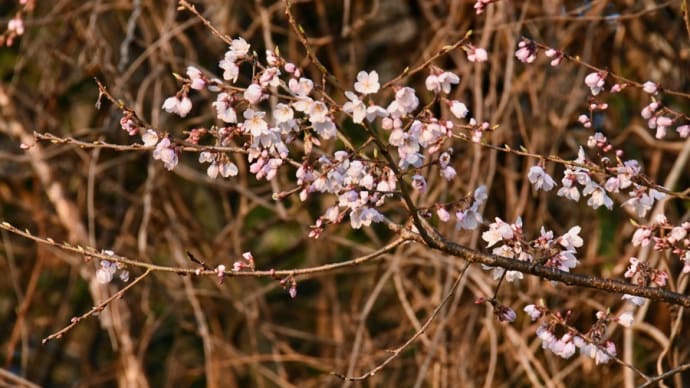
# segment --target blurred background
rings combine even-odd
[[[156,128],[182,139],[186,130],[215,123],[208,93],[193,93],[194,109],[184,120],[163,112],[160,105],[180,87],[171,73],[183,74],[188,64],[221,75],[218,63],[227,48],[198,18],[171,0],[36,1],[34,10],[23,13],[25,33],[0,49],[0,219],[40,236],[117,252],[121,255],[158,264],[195,268],[184,252],[189,251],[213,267],[221,263],[229,267],[246,251],[252,251],[258,269],[300,268],[341,261],[373,252],[394,237],[384,226],[352,230],[348,222],[328,229],[319,240],[308,239],[309,227],[335,199],[317,196],[302,204],[296,194],[276,203],[271,194],[294,185],[295,168],[282,168],[274,184],[253,179],[244,156],[233,156],[241,171],[234,179],[208,179],[196,153],[184,154],[178,167],[170,173],[146,152],[126,152],[43,142],[23,152],[18,144],[33,143],[33,131],[86,140],[130,145],[133,141],[120,127],[121,111],[105,99],[97,110],[98,78],[111,93]],[[418,330],[447,293],[463,262],[410,243],[363,266],[298,278],[298,297],[292,300],[277,280],[230,277],[221,285],[214,279],[154,273],[111,304],[98,318],[87,318],[61,338],[42,345],[40,341],[126,284],[117,278],[106,287],[93,280],[99,263],[2,231],[0,238],[0,354],[3,369],[42,386],[315,387],[343,385],[331,372],[360,375],[375,367]],[[472,43],[489,51],[488,63],[470,64],[460,48],[433,63],[462,77],[450,96],[466,103],[476,120],[501,125],[486,140],[572,160],[594,130],[602,131],[630,159],[638,159],[650,180],[682,192],[689,184],[690,172],[686,164],[670,183],[667,178],[687,144],[675,134],[658,141],[639,113],[650,97],[634,87],[606,97],[610,110],[594,116],[592,130],[577,124],[577,116],[587,112],[589,91],[582,81],[589,70],[567,61],[554,69],[541,54],[531,66],[520,63],[514,56],[521,35],[560,49],[591,64],[637,81],[655,80],[669,90],[690,91],[690,34],[682,10],[688,1],[497,1],[477,17],[471,0],[294,0],[292,10],[320,60],[344,85],[351,85],[358,70],[377,70],[383,82],[420,63],[473,30]],[[446,307],[417,341],[378,374],[353,386],[594,386],[623,384],[629,370],[615,363],[600,367],[582,356],[564,360],[542,350],[533,324],[520,310],[540,299],[556,310],[574,309],[572,324],[586,332],[598,310],[623,308],[619,296],[577,288],[556,287],[533,277],[501,287],[499,299],[519,313],[511,326],[496,321],[490,308],[472,303],[476,297],[493,295],[495,284],[489,273],[473,265]],[[532,189],[524,177],[537,161],[458,142],[452,159],[459,176],[452,184],[430,180],[431,191],[419,202],[423,206],[460,199],[482,184],[490,187],[484,220],[523,218],[526,236],[536,237],[542,224],[559,235],[580,224],[585,244],[580,250],[578,272],[621,279],[630,257],[641,253],[630,242],[636,216],[618,205],[628,198],[617,198],[613,211],[598,210]],[[193,4],[221,33],[245,38],[259,54],[278,45],[283,56],[304,67],[312,80],[321,78],[288,24],[283,1],[198,0]],[[640,312],[633,330],[611,329],[611,338],[637,368],[652,375],[690,361],[686,338],[688,312],[655,302]],[[452,224],[438,226],[448,238],[474,248],[484,248],[479,232],[457,232]],[[667,202],[664,213],[674,224],[688,219],[688,203],[676,200]],[[674,282],[682,267],[677,259],[649,253],[649,260],[669,272]],[[0,4],[0,26],[4,27],[23,5],[7,0]],[[423,86],[426,71],[405,79],[428,102],[432,97]],[[666,95],[662,102],[679,112],[690,112],[689,100]],[[405,222],[405,211],[391,202],[384,214],[396,222]],[[667,380],[670,385],[690,386],[689,372]],[[559,182],[563,167],[547,163],[546,170]],[[349,122],[342,121],[343,131],[358,136]],[[333,87],[333,97],[341,103],[346,98]],[[142,272],[131,268],[130,281]]]

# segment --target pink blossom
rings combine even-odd
[[[634,246],[640,246],[644,247],[649,245],[652,236],[652,232],[649,228],[645,227],[639,227],[634,233],[632,238],[632,242]]]
[[[496,317],[499,321],[506,322],[513,322],[517,316],[514,310],[509,307],[502,305],[498,304],[494,306],[494,313]]]
[[[379,76],[376,71],[372,71],[368,73],[365,71],[360,71],[357,75],[357,80],[354,85],[354,90],[364,95],[376,93],[379,91],[380,87],[379,80]]]
[[[290,90],[295,94],[299,96],[307,96],[312,91],[313,87],[313,81],[307,78],[301,78],[297,79],[292,77],[288,82],[288,86]]]
[[[142,141],[145,147],[152,147],[156,145],[158,141],[158,136],[156,132],[152,129],[148,129],[142,136]]]
[[[657,94],[658,90],[658,85],[655,83],[651,81],[646,81],[642,86],[644,92],[648,94]]]
[[[537,46],[533,43],[526,40],[521,40],[518,45],[518,49],[515,53],[515,57],[519,60],[524,63],[531,63],[535,61],[537,52]]]
[[[606,73],[594,72],[587,75],[585,79],[585,84],[590,88],[592,95],[598,95],[603,88],[605,83]]]
[[[233,101],[231,96],[224,92],[217,95],[216,101],[211,104],[216,109],[217,113],[217,117],[221,120],[227,123],[237,123],[237,114],[235,110],[232,105]]]
[[[436,209],[436,213],[439,218],[442,222],[448,222],[450,219],[450,214],[448,211],[445,207],[440,206]]]
[[[430,74],[425,80],[425,85],[428,90],[437,93],[444,92],[442,93],[449,94],[452,84],[458,84],[460,79],[457,75],[451,72],[443,72],[439,74]]]
[[[362,123],[367,113],[367,108],[357,95],[349,91],[346,91],[345,94],[349,101],[344,104],[342,108],[344,112],[351,113],[354,123]]]
[[[462,230],[460,229],[470,230],[474,230],[479,226],[483,219],[481,215],[478,210],[479,205],[475,202],[472,206],[465,210],[460,211],[456,212],[457,223],[456,226],[456,230]]]
[[[249,133],[253,136],[258,137],[264,135],[268,130],[268,123],[264,120],[265,112],[260,111],[256,111],[252,109],[247,109],[243,114],[245,120],[242,125],[243,130]]]
[[[567,233],[561,236],[558,240],[560,245],[567,249],[573,249],[578,248],[583,246],[583,239],[579,235],[581,228],[580,226],[574,226],[569,229]]]
[[[162,107],[165,111],[179,115],[180,117],[184,117],[190,112],[192,107],[192,102],[186,95],[181,98],[174,96],[166,99],[163,104]]]
[[[525,306],[523,310],[524,311],[529,315],[532,321],[536,321],[542,314],[542,312],[539,307],[533,304],[528,304],[530,305]]]
[[[96,277],[98,282],[102,284],[106,284],[111,282],[115,273],[116,273],[118,268],[117,263],[106,260],[101,260],[99,264],[100,264],[100,268],[96,272]]]
[[[450,181],[455,178],[457,174],[456,170],[451,166],[445,166],[440,169],[440,173],[442,177],[448,181]]]
[[[579,122],[586,128],[590,128],[591,126],[591,121],[588,115],[582,114],[579,116],[578,117],[578,122]]]
[[[273,87],[278,87],[280,84],[280,79],[279,77],[281,73],[279,69],[275,67],[267,67],[264,71],[260,73],[259,82],[262,88]]]
[[[666,195],[654,189],[650,189],[636,185],[636,189],[628,193],[632,197],[623,204],[633,209],[640,218],[645,216],[652,207],[655,201],[660,200],[666,197]]]
[[[464,103],[461,102],[456,100],[452,100],[449,104],[450,104],[450,109],[452,114],[459,119],[463,119],[468,115],[469,111],[467,107]]]
[[[489,225],[490,229],[482,233],[482,239],[487,242],[487,247],[490,247],[494,245],[499,241],[512,239],[514,236],[513,230],[510,225],[500,219],[501,218],[496,217],[494,222]]]
[[[680,241],[681,241],[686,237],[687,233],[687,231],[685,227],[681,226],[677,226],[672,228],[668,238],[669,242],[674,243]],[[683,223],[686,224],[688,223]]]
[[[594,344],[587,344],[580,348],[582,354],[594,359],[596,365],[608,363],[611,357],[615,357],[617,355],[616,348],[614,343],[610,341],[606,341],[603,347],[598,346]]]
[[[192,66],[187,66],[187,75],[190,77],[191,83],[190,87],[193,89],[200,90],[204,88],[206,81],[202,74],[200,70]]]
[[[536,190],[540,190],[549,191],[555,186],[555,182],[544,170],[541,166],[534,166],[529,169],[528,175],[528,179],[534,186]]]
[[[384,117],[388,114],[386,110],[380,106],[376,105],[369,105],[366,109],[366,117],[367,121],[371,122],[373,121],[378,117]],[[398,125],[396,126],[400,126],[402,125]]]
[[[387,110],[393,118],[398,118],[403,117],[412,112],[419,106],[419,100],[416,95],[415,90],[409,87],[403,87],[396,92],[394,101],[391,102],[387,108]]]
[[[161,160],[163,162],[166,169],[171,170],[178,164],[178,158],[177,153],[170,141],[169,137],[165,137],[158,143],[153,153],[153,158],[157,160]]]
[[[687,125],[678,126],[676,129],[676,130],[680,137],[685,138],[689,136],[690,134],[690,125],[686,124]]]
[[[243,96],[249,103],[253,105],[257,103],[262,99],[263,95],[262,89],[260,85],[255,83],[251,83],[244,92]]]
[[[25,30],[24,28],[24,24],[22,18],[18,15],[13,18],[9,20],[7,27],[7,31],[15,34],[18,36],[23,34]]]
[[[590,181],[588,185],[583,189],[583,195],[590,195],[590,198],[586,204],[594,209],[596,209],[603,205],[610,210],[613,208],[613,202],[609,196],[606,193],[603,187],[595,183]]]
[[[315,101],[311,106],[308,112],[309,119],[312,123],[323,122],[329,119],[328,118],[329,110],[326,104],[320,101]]]
[[[350,215],[351,225],[353,229],[358,229],[364,226],[370,226],[372,222],[380,222],[383,220],[383,216],[375,209],[367,207],[359,207],[351,211]]]
[[[474,46],[470,45],[468,49],[466,49],[467,55],[468,60],[471,62],[484,62],[488,60],[488,54],[486,50],[482,48],[478,48]]]
[[[645,119],[650,119],[656,110],[659,109],[660,105],[658,102],[652,102],[643,108],[641,112],[641,116]]]
[[[488,4],[489,4],[494,2],[498,0],[477,0],[475,4],[474,3],[474,8],[477,15],[479,15],[483,13]]]
[[[219,67],[224,70],[223,76],[223,80],[230,81],[233,83],[237,81],[239,74],[239,66],[235,62],[235,58],[233,58],[226,53],[225,58],[219,62]]]
[[[564,57],[562,52],[559,51],[551,48],[545,51],[545,55],[550,58],[553,58],[550,63],[550,65],[554,67],[559,65],[562,61]]]
[[[622,91],[623,89],[627,87],[627,84],[623,83],[617,83],[613,85],[610,90],[611,93],[618,93]]]
[[[321,139],[329,139],[335,137],[337,133],[337,129],[334,122],[328,117],[324,121],[318,122],[312,122],[312,126]]]

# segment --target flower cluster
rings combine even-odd
[[[116,274],[117,274],[120,280],[124,282],[128,282],[130,274],[125,265],[120,262],[107,260],[100,260],[98,269],[96,272],[96,278],[99,283],[103,284],[107,284],[111,282]],[[105,250],[101,252],[108,256],[113,256],[114,252],[109,250]]]
[[[542,227],[539,237],[531,241],[526,241],[523,234],[522,221],[519,217],[514,224],[509,224],[496,217],[494,223],[489,224],[489,230],[482,234],[482,239],[487,242],[487,247],[491,247],[499,243],[503,244],[493,249],[492,253],[496,255],[531,262],[536,260],[542,262],[545,266],[552,267],[565,272],[577,266],[576,249],[583,246],[583,241],[579,234],[582,229],[578,226],[574,226],[564,234],[555,238],[553,232]],[[523,273],[515,271],[506,271],[502,268],[492,267],[483,265],[483,269],[492,270],[492,277],[497,280],[505,276],[506,280],[511,282],[523,278]]]
[[[536,331],[536,335],[542,342],[542,348],[548,350],[562,358],[569,359],[579,350],[581,354],[594,360],[597,365],[607,363],[617,355],[616,346],[611,340],[604,340],[605,332],[610,323],[616,322],[625,327],[630,327],[633,322],[632,312],[625,312],[616,317],[612,317],[609,313],[600,311],[596,313],[597,320],[587,333],[580,333],[567,323],[570,316],[570,310],[564,314],[557,312],[552,312],[542,305],[529,304],[523,308],[532,321],[543,320]]]
[[[690,222],[684,222],[679,225],[672,225],[664,215],[658,215],[652,224],[646,226],[642,225],[638,226],[632,237],[632,243],[636,246],[640,246],[645,247],[651,245],[655,251],[663,251],[668,250],[679,258],[684,263],[681,273],[690,273]],[[646,286],[650,281],[660,286],[664,286],[667,275],[665,272],[650,268],[635,258],[631,258],[631,265],[626,273],[626,277],[633,279],[638,278],[638,282],[642,280]]]
[[[618,156],[622,155],[622,151],[616,151],[616,165],[610,166],[610,159],[606,156],[602,158],[601,162],[609,176],[603,184],[597,182],[593,177],[592,169],[586,165],[594,166],[585,156],[584,150],[580,148],[578,154],[578,158],[566,167],[561,180],[562,187],[558,190],[557,195],[577,202],[582,196],[590,196],[586,204],[595,209],[604,206],[610,210],[613,206],[613,202],[608,193],[618,193],[627,189],[630,198],[622,204],[628,207],[636,213],[639,218],[645,217],[656,201],[665,198],[665,194],[654,188],[636,183],[641,177],[641,169],[637,160],[621,160]],[[551,191],[556,185],[555,180],[539,165],[529,168],[528,179],[537,190]],[[587,143],[590,148],[597,148],[605,152],[610,152],[613,148],[602,133],[598,132],[589,138]],[[577,186],[582,186],[582,193]]]
[[[665,107],[662,102],[663,90],[661,85],[652,81],[646,81],[642,83],[634,85],[650,96],[652,101],[641,110],[641,117],[647,121],[648,128],[655,131],[655,137],[660,140],[666,137],[668,129],[675,125],[675,130],[681,138],[687,138],[690,134],[690,117],[679,113]],[[607,80],[613,78],[620,79],[620,77],[611,77],[609,72],[601,70],[588,73],[585,77],[584,83],[590,90],[591,95],[596,97],[606,90]],[[514,56],[523,63],[533,63],[537,57],[539,46],[533,41],[524,38],[519,42]],[[598,102],[594,99],[590,106],[590,115],[580,115],[578,121],[586,128],[590,128],[592,124],[591,119],[591,113],[596,110],[606,110],[609,104]],[[545,56],[551,59],[551,66],[558,66],[566,56],[560,51],[553,48],[546,48],[544,52]],[[631,85],[627,82],[614,82],[609,89],[610,93],[618,93]],[[484,8],[487,1],[478,1],[474,8]]]

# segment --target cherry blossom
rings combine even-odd
[[[237,114],[235,110],[232,105],[233,103],[232,97],[228,93],[223,92],[218,94],[216,101],[211,104],[216,109],[217,113],[217,117],[221,120],[227,123],[237,123]]]
[[[500,241],[505,240],[512,239],[514,236],[513,229],[510,224],[508,224],[500,219],[501,218],[496,217],[494,222],[489,225],[489,231],[482,232],[482,239],[487,242],[487,247],[491,247]]]
[[[152,129],[148,129],[142,136],[142,141],[145,147],[152,147],[156,145],[157,144],[159,139],[157,133]]]
[[[651,119],[653,114],[661,107],[661,104],[655,101],[653,101],[642,109],[641,114],[641,116],[645,119]],[[656,124],[656,122],[653,123]]]
[[[263,92],[261,87],[259,84],[253,83],[247,87],[247,88],[244,92],[243,96],[249,103],[253,105],[257,103],[262,100],[263,96]]]
[[[488,54],[486,50],[482,48],[478,48],[474,46],[470,45],[466,50],[467,54],[467,57],[470,62],[484,62],[488,60]]]
[[[450,214],[446,208],[442,206],[440,206],[436,208],[436,213],[439,218],[442,222],[448,222],[450,219]]]
[[[590,88],[592,95],[597,96],[603,89],[605,83],[606,73],[594,72],[587,75],[585,79],[585,84]]]
[[[288,87],[295,95],[300,96],[306,96],[310,94],[313,88],[313,81],[307,78],[302,78],[297,79],[292,77],[288,82]]]
[[[645,93],[652,94],[657,94],[658,92],[658,85],[655,83],[651,81],[646,81],[642,86],[642,88]]]
[[[532,321],[536,321],[538,319],[542,316],[542,312],[538,306],[534,304],[530,304],[526,306],[525,306],[523,310],[524,311],[529,315]]]
[[[353,229],[358,229],[364,226],[370,226],[372,222],[380,222],[383,220],[383,216],[375,209],[368,207],[359,207],[352,210],[350,214],[351,225]]]
[[[219,67],[224,70],[223,75],[223,79],[227,81],[231,81],[233,83],[237,82],[239,74],[239,67],[236,62],[236,58],[229,54],[229,52],[224,56],[226,57],[219,62]]]
[[[529,181],[533,184],[536,190],[540,190],[549,191],[555,186],[555,182],[544,170],[541,166],[532,166],[529,171],[528,176]]]
[[[206,80],[200,70],[192,66],[188,66],[186,72],[191,81],[190,87],[196,90],[200,90],[204,88],[206,84]]]
[[[582,354],[594,359],[596,365],[608,363],[610,361],[611,357],[615,357],[617,354],[615,344],[611,341],[606,341],[603,347],[600,347],[594,344],[586,344],[580,348]]]
[[[454,100],[453,100],[449,102],[450,109],[452,114],[459,119],[463,119],[468,115],[469,111],[467,107],[464,103]]]
[[[393,118],[398,118],[403,117],[412,112],[419,106],[419,100],[414,90],[409,87],[403,87],[396,92],[394,101],[391,102],[387,108],[387,110]]]
[[[666,195],[654,189],[649,189],[649,188],[640,186],[635,184],[635,189],[628,194],[633,198],[631,198],[622,204],[629,207],[635,211],[638,217],[644,217],[652,207],[655,201],[660,200],[666,197]]]
[[[676,130],[680,137],[685,138],[687,138],[690,134],[690,125],[686,124],[687,125],[678,126],[676,129]]]
[[[363,102],[359,98],[355,93],[346,90],[345,95],[350,100],[343,105],[343,111],[347,112],[352,114],[354,124],[355,123],[362,123],[367,114],[367,109]]]
[[[515,53],[515,57],[519,60],[524,63],[531,63],[535,61],[537,52],[537,46],[532,42],[522,39],[518,45],[518,49]]]
[[[364,71],[360,71],[357,75],[357,80],[354,85],[354,90],[364,95],[377,93],[380,88],[379,80],[379,76],[376,71],[372,71],[368,73]]]
[[[153,152],[153,158],[162,162],[163,162],[166,169],[171,170],[175,168],[178,163],[178,158],[177,153],[169,138],[170,137],[165,137],[157,144],[155,149]]]
[[[230,57],[234,61],[245,58],[248,55],[251,45],[245,41],[241,36],[237,38],[232,40],[229,49],[225,54],[226,58]]]
[[[425,80],[425,85],[428,90],[437,93],[444,92],[442,93],[448,94],[453,84],[458,84],[460,79],[457,75],[451,72],[441,72],[437,74],[431,73]]]
[[[588,196],[589,194],[590,198],[587,203],[587,205],[595,209],[599,208],[600,206],[604,206],[610,210],[613,208],[613,202],[611,198],[607,194],[603,187],[591,181],[590,180],[583,190],[583,195]]]
[[[190,99],[185,95],[180,98],[176,96],[170,97],[165,100],[162,107],[165,111],[179,115],[180,117],[184,117],[191,111],[192,107],[192,103]]]
[[[554,58],[550,61],[550,65],[554,67],[559,65],[562,61],[564,57],[563,53],[559,51],[552,48],[550,48],[545,51],[545,55],[549,58]]]

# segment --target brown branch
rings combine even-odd
[[[0,228],[36,242],[52,246],[65,251],[102,260],[106,260],[144,269],[148,271],[175,273],[181,275],[212,276],[219,276],[216,269],[187,268],[158,265],[128,258],[114,254],[109,254],[98,251],[92,247],[73,246],[65,242],[61,244],[50,238],[43,238],[35,236],[27,230],[23,231],[6,222],[0,222]],[[349,260],[331,263],[314,267],[278,270],[238,271],[227,270],[223,272],[224,276],[231,277],[265,277],[288,276],[306,275],[333,271],[338,269],[358,266],[394,249],[410,239],[398,238],[372,253]],[[389,227],[395,229],[395,224],[389,224]]]
[[[569,285],[590,288],[614,293],[634,295],[652,300],[665,302],[690,308],[690,295],[679,294],[665,289],[634,285],[623,281],[589,276],[562,271],[539,264],[483,253],[449,241],[437,233],[429,234],[430,240],[425,241],[419,234],[403,231],[403,238],[412,239],[428,245],[432,248],[463,259],[473,263],[478,263],[494,267],[498,267],[523,273],[538,276],[544,279],[561,282]]]
[[[644,388],[652,386],[654,384],[659,382],[664,379],[673,375],[684,371],[690,369],[690,363],[688,363],[672,369],[664,373],[649,379],[643,384],[637,388]]]

